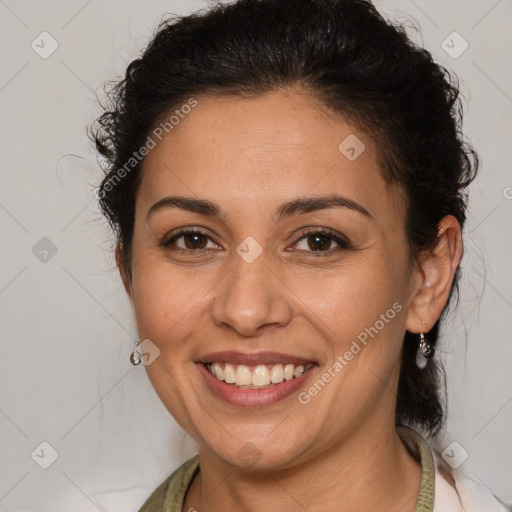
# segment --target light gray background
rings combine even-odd
[[[133,368],[127,359],[137,337],[131,310],[112,260],[110,239],[92,192],[101,175],[83,129],[99,114],[92,91],[100,91],[104,81],[116,77],[146,44],[161,17],[165,12],[186,13],[207,4],[203,1],[58,1],[0,0],[0,52],[1,166],[0,217],[2,260],[0,271],[1,350],[0,363],[0,510],[134,512],[159,482],[194,452],[194,443],[177,427],[154,393],[142,367]],[[460,305],[450,316],[443,348],[449,381],[449,422],[440,450],[455,441],[470,455],[459,469],[482,481],[505,502],[512,504],[512,380],[511,372],[512,254],[511,220],[512,206],[511,142],[512,138],[512,4],[511,0],[397,0],[377,2],[382,11],[398,20],[410,20],[410,34],[459,76],[467,107],[465,130],[484,160],[479,179],[473,184],[465,243]],[[454,60],[440,45],[455,30],[470,44],[468,50]],[[45,30],[58,42],[58,50],[43,60],[30,45]],[[48,237],[58,251],[44,263],[31,250],[42,237]],[[48,470],[37,465],[51,452],[37,447],[46,440],[59,454]],[[414,22],[421,28],[421,36],[414,31]]]

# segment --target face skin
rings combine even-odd
[[[133,302],[140,339],[151,339],[161,353],[146,369],[155,390],[174,418],[198,443],[201,469],[188,494],[185,505],[202,510],[278,510],[394,510],[413,511],[420,480],[420,468],[396,435],[394,411],[402,340],[405,330],[427,333],[442,311],[462,252],[459,223],[448,215],[440,225],[440,243],[419,266],[411,259],[404,229],[404,196],[400,187],[387,185],[381,177],[377,149],[369,136],[330,114],[301,91],[287,90],[252,99],[197,97],[198,105],[150,152],[143,166],[143,178],[137,195],[131,281],[118,250],[117,259],[126,289]],[[297,391],[276,403],[251,408],[230,404],[211,391],[196,364],[206,353],[234,350],[242,353],[279,352],[317,363]],[[277,218],[278,207],[300,197],[321,197],[338,194],[360,205],[368,214],[346,207],[328,208]],[[175,207],[161,208],[148,215],[151,206],[169,195],[212,201],[222,212],[222,216],[212,216]],[[338,356],[347,363],[307,404],[303,394],[333,366]],[[345,157],[337,146],[352,133],[365,143],[366,150],[353,162]],[[263,252],[250,263],[240,256],[236,249],[248,236],[255,240]],[[315,228],[326,228],[350,242],[347,248],[328,238],[317,242],[323,251],[313,251]],[[362,332],[374,325],[378,330],[349,362],[344,355]],[[166,248],[163,244],[184,228],[201,230],[206,238],[182,237]],[[248,449],[254,457],[242,457]]]

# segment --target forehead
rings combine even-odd
[[[293,91],[280,91],[253,98],[229,97],[196,97],[197,105],[166,133],[148,155],[143,166],[143,177],[139,192],[147,209],[166,192],[200,196],[215,201],[244,202],[246,208],[255,203],[266,204],[270,201],[281,201],[310,193],[315,195],[336,192],[356,197],[358,201],[372,204],[374,210],[397,207],[398,196],[396,190],[385,183],[378,162],[378,153],[374,142],[368,134],[357,130],[338,115],[334,115],[316,100],[304,94]]]

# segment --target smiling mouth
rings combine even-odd
[[[285,381],[289,381],[300,377],[302,374],[315,365],[315,363],[299,364],[278,364],[268,365],[262,364],[253,366],[216,362],[203,363],[206,368],[216,379],[234,387],[242,389],[263,389],[275,386]]]

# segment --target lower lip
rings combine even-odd
[[[246,389],[240,388],[227,384],[213,376],[203,363],[195,363],[199,371],[204,377],[209,388],[216,396],[229,403],[236,406],[247,407],[257,407],[274,404],[288,397],[298,390],[315,370],[316,365],[314,365],[303,373],[300,377],[294,378],[288,381],[284,381],[280,383],[270,387],[259,389]]]

